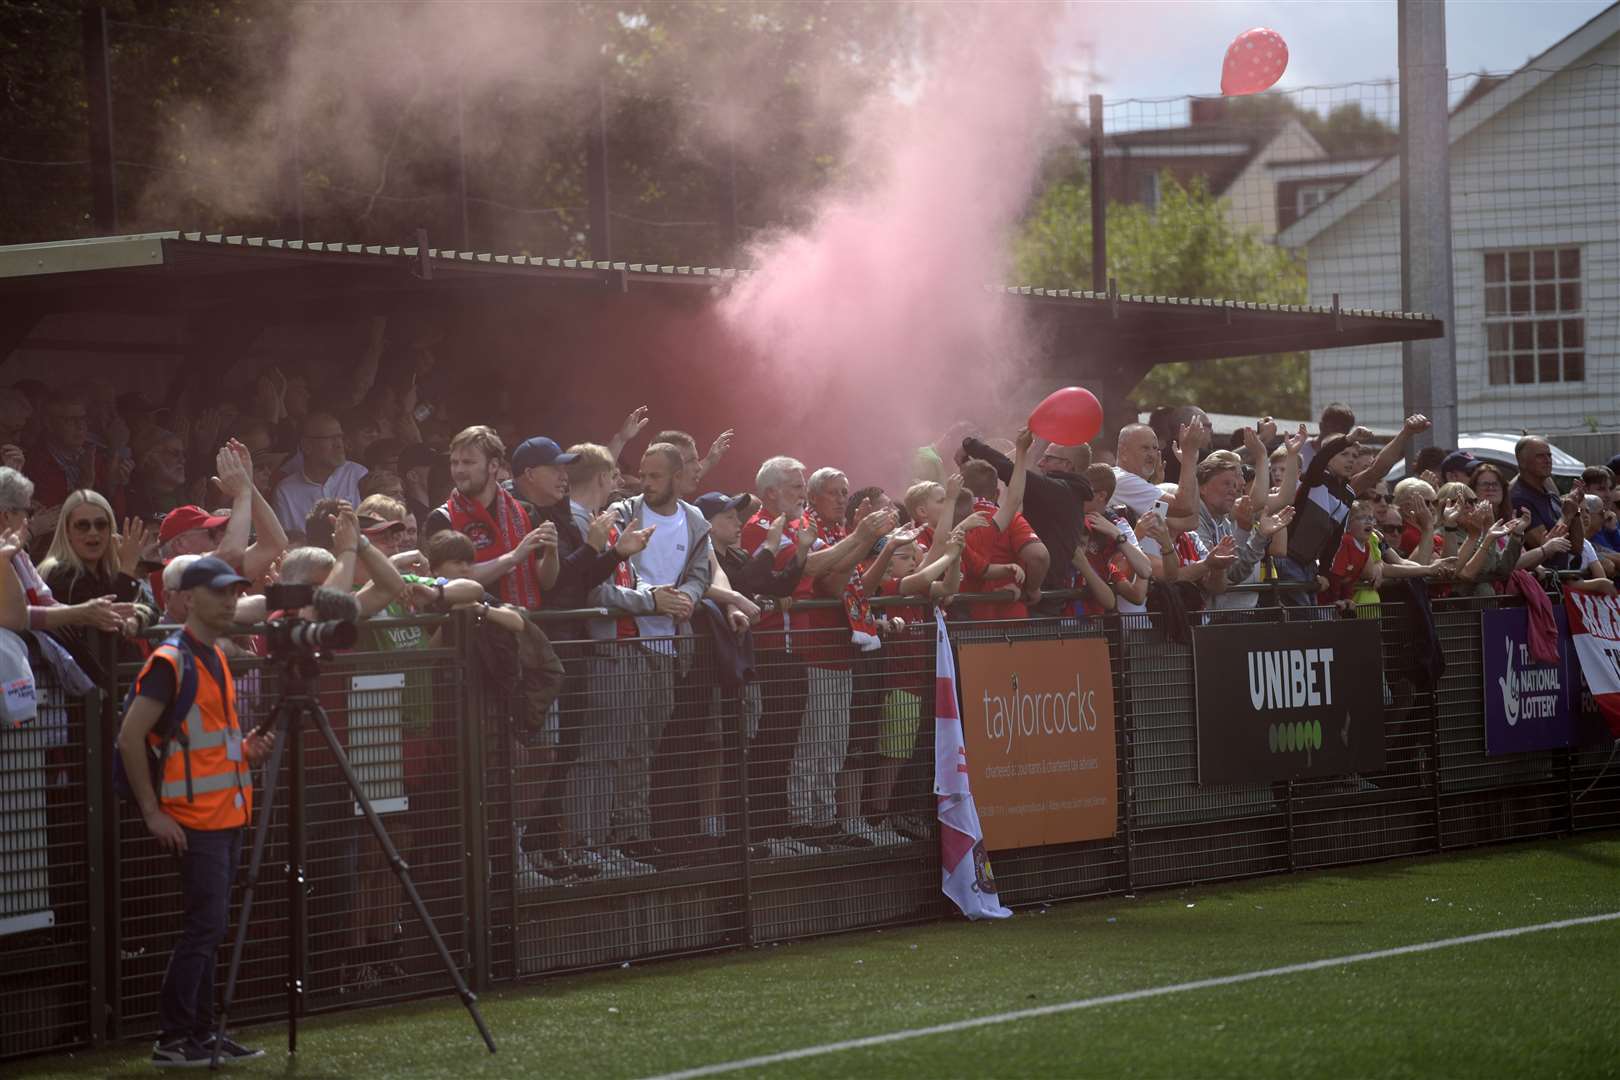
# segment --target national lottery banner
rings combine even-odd
[[[1620,601],[1616,597],[1568,590],[1563,594],[1570,640],[1591,698],[1612,737],[1620,739]]]
[[[1263,782],[1377,772],[1384,767],[1385,749],[1382,695],[1382,651],[1378,623],[1373,620],[1332,620],[1197,627],[1192,632],[1196,695],[1199,779],[1204,784]]]
[[[1529,646],[1529,609],[1515,608],[1482,611],[1481,628],[1485,745],[1488,756],[1570,747],[1573,743],[1575,710],[1572,704],[1573,673],[1569,653],[1560,646],[1557,663],[1546,664],[1535,659]],[[1566,636],[1565,613],[1555,612],[1560,639]]]
[[[988,849],[1007,850],[1112,837],[1117,831],[1118,791],[1113,686],[1106,641],[1097,637],[1049,641],[1028,640],[959,646],[962,716],[973,789]]]

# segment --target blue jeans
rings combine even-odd
[[[227,932],[231,888],[237,868],[242,842],[243,829],[196,830],[184,829],[187,846],[180,858],[180,867],[184,913],[180,936],[174,947],[161,989],[159,1008],[160,1039],[166,1040],[188,1036],[206,1037],[212,1031],[214,1019],[214,985],[217,951]]]

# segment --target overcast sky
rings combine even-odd
[[[1290,50],[1290,66],[1279,83],[1279,89],[1389,78],[1397,73],[1396,0],[1069,0],[1070,11],[1062,41],[1055,45],[1059,63],[1081,72],[1089,65],[1103,81],[1093,89],[1109,98],[1155,98],[1218,93],[1222,58],[1229,42],[1243,30],[1264,25],[1281,33]],[[1451,74],[1516,69],[1610,5],[1614,0],[1447,0],[1448,68]],[[1071,94],[1085,92],[1074,78],[1064,81]],[[1075,43],[1090,41],[1090,58]]]

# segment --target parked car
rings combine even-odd
[[[1517,434],[1493,432],[1461,433],[1457,449],[1467,450],[1480,460],[1488,461],[1502,469],[1509,482],[1517,473],[1517,463],[1513,448],[1522,436]],[[1585,463],[1552,443],[1553,477],[1561,489],[1567,490],[1584,469]],[[1388,477],[1391,484],[1406,476],[1406,462],[1400,462],[1393,467]]]

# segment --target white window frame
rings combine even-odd
[[[1481,264],[1481,304],[1484,314],[1484,351],[1486,359],[1486,386],[1493,389],[1540,385],[1581,385],[1587,381],[1588,354],[1584,313],[1586,256],[1582,244],[1563,244],[1484,250]],[[1553,276],[1536,277],[1537,256],[1550,256]],[[1501,280],[1489,280],[1491,259],[1500,257],[1503,267]],[[1543,361],[1552,357],[1556,365],[1557,378],[1543,378]],[[1526,261],[1528,277],[1514,278],[1514,264],[1519,258]],[[1566,307],[1566,285],[1578,289],[1575,306]],[[1518,362],[1528,358],[1530,379],[1519,379]],[[1565,274],[1565,254],[1574,252],[1575,274]],[[1579,378],[1568,376],[1572,357],[1578,357]],[[1506,341],[1493,344],[1492,330],[1500,330]],[[1521,298],[1515,295],[1519,289],[1525,290]]]

